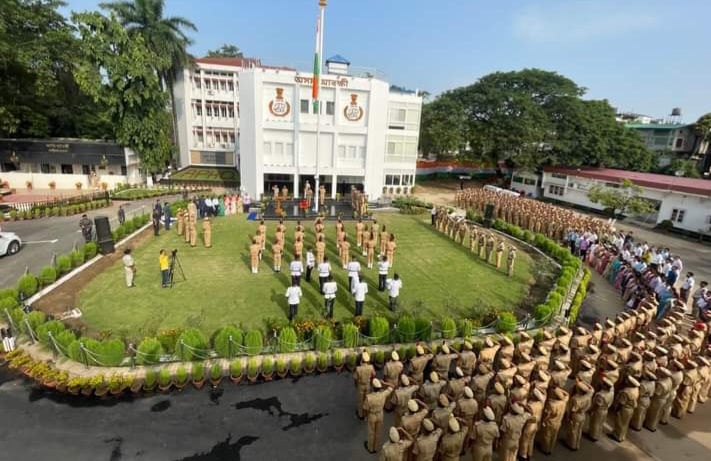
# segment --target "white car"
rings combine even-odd
[[[8,256],[17,253],[21,249],[22,243],[20,238],[16,233],[10,232],[0,231],[0,255],[4,255]]]

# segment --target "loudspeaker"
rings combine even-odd
[[[495,206],[492,204],[486,204],[485,207],[484,219],[487,220],[493,220],[494,218],[494,214]]]
[[[100,252],[103,254],[113,253],[115,251],[113,237],[112,235],[108,217],[104,216],[97,216],[94,220],[96,232],[96,236]]]

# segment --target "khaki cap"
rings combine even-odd
[[[448,345],[449,344],[443,343],[441,349],[441,350],[444,354],[448,354],[450,353],[450,349]]]
[[[532,360],[530,355],[529,354],[525,352],[521,352],[519,355],[522,360],[523,363],[526,363],[531,361]]]
[[[459,378],[464,377],[464,373],[461,368],[457,366],[455,369],[455,372]]]
[[[614,370],[618,368],[619,368],[619,364],[611,359],[607,359],[606,361],[606,365],[611,369]]]
[[[502,342],[509,346],[513,345],[513,342],[508,336],[504,335],[502,337]]]
[[[504,369],[508,369],[512,367],[512,366],[511,362],[507,359],[501,359],[499,362],[499,367]]]
[[[480,365],[479,363],[478,370],[479,374],[484,374],[489,373],[490,369],[487,364],[483,363],[481,363]]]
[[[372,384],[373,388],[377,389],[381,389],[382,388],[382,384],[379,379],[375,378],[372,379]]]
[[[530,340],[531,338],[531,337],[527,332],[523,332],[523,331],[519,333],[519,335],[521,340]]]
[[[362,358],[361,356],[362,362],[368,363],[369,361],[370,363],[370,354],[366,351],[365,350],[362,354]]]
[[[539,401],[543,401],[545,400],[545,396],[538,388],[534,388],[532,393],[535,398]]]
[[[610,352],[615,353],[618,351],[617,347],[611,344],[607,344],[606,347],[607,351]]]
[[[603,384],[608,388],[612,388],[614,385],[613,381],[612,381],[608,378],[604,378],[602,381]]]
[[[669,355],[667,354],[669,353],[667,349],[661,346],[656,346],[654,351],[663,356]]]
[[[694,369],[698,367],[698,365],[695,361],[691,360],[688,360],[687,363],[687,367],[690,369]]]
[[[543,335],[546,340],[549,340],[553,338],[553,336],[549,330],[543,330]]]
[[[425,354],[425,350],[424,350],[423,346],[419,345],[416,346],[416,351],[417,355],[423,355]]]
[[[489,406],[485,407],[483,413],[485,417],[488,421],[492,421],[495,419],[495,415],[493,411]]]
[[[645,374],[645,378],[648,380],[652,381],[656,381],[657,380],[657,376],[652,372],[651,371],[647,371]]]
[[[456,433],[460,431],[460,425],[457,419],[453,417],[450,417],[448,424],[450,430],[454,433]]]
[[[582,327],[577,327],[576,330],[577,334],[581,336],[587,335],[587,333],[588,333],[586,329]]]
[[[675,335],[672,335],[672,340],[673,338],[676,342],[681,343],[684,341],[684,338],[677,334],[673,334]]]
[[[493,341],[492,340],[489,336],[487,336],[484,341],[485,346],[488,347],[493,347],[494,345]]]
[[[515,380],[518,385],[521,386],[525,385],[527,382],[527,380],[522,376],[517,374],[514,377]]]
[[[581,367],[588,370],[593,368],[592,364],[585,360],[581,360],[579,363]]]
[[[561,370],[561,371],[566,369],[566,367],[565,363],[559,360],[555,360],[554,363],[555,367],[559,370]]]
[[[438,383],[439,381],[439,375],[434,371],[433,370],[430,374],[430,381],[434,383]]]
[[[668,368],[664,367],[659,367],[657,370],[657,372],[665,376],[666,377],[671,377],[672,375],[672,373]]]
[[[629,375],[628,380],[629,384],[633,387],[639,387],[640,385],[639,381],[633,377]]]
[[[600,352],[600,351],[599,347],[593,344],[590,344],[588,347],[588,348],[592,353],[596,354]]]
[[[547,371],[543,370],[539,370],[538,373],[540,380],[545,381],[549,381],[550,379],[550,375]]]
[[[464,342],[463,346],[465,350],[472,350],[473,348],[472,344],[468,341],[464,341]]]
[[[569,334],[570,332],[570,331],[567,327],[563,326],[562,325],[559,329],[559,335],[560,335],[564,336]]]
[[[711,364],[711,362],[706,358],[698,355],[697,360],[700,361],[703,366],[710,366]]]
[[[672,361],[672,364],[678,369],[683,369],[684,367],[683,363],[680,361],[675,359],[675,360]]]
[[[556,388],[554,392],[555,397],[559,400],[565,400],[567,397],[568,399],[568,393],[566,392],[561,388]]]
[[[469,387],[465,387],[464,390],[464,394],[468,399],[472,399],[474,396],[472,389]]]
[[[652,352],[648,350],[645,350],[643,354],[643,358],[647,360],[654,360],[656,357],[656,355]]]
[[[496,382],[494,386],[494,390],[499,394],[504,394],[505,390],[503,386],[500,382]]]
[[[413,413],[418,411],[419,407],[418,403],[414,399],[410,399],[407,404],[408,410]]]
[[[627,339],[626,338],[622,338],[620,341],[623,346],[626,347],[632,347],[632,343]]]
[[[540,354],[543,355],[548,355],[548,351],[546,347],[542,345],[537,345],[537,348]]]
[[[390,427],[389,432],[389,438],[391,442],[396,443],[400,441],[400,436],[398,430],[394,427]]]
[[[603,328],[602,324],[598,323],[600,322],[595,322],[594,326],[593,324],[593,329],[598,330],[602,330]]]
[[[524,409],[522,406],[515,402],[511,405],[511,409],[514,414],[519,415],[523,413]]]
[[[577,389],[585,393],[589,391],[590,389],[590,388],[585,382],[581,381],[580,381],[576,383],[576,385]]]
[[[611,328],[615,326],[615,323],[612,321],[608,319],[605,321],[605,325],[607,328]]]
[[[423,419],[422,425],[427,432],[432,432],[434,429],[435,428],[433,422],[428,418],[424,418],[426,419]]]
[[[399,355],[396,351],[392,351],[391,356],[392,361],[398,361],[400,360]]]
[[[568,352],[570,349],[568,345],[564,343],[560,342],[558,344],[559,349],[563,351],[564,352]]]
[[[646,335],[649,338],[653,339],[657,339],[658,337],[659,336],[655,333],[656,332],[648,331]]]
[[[635,332],[635,337],[636,339],[641,341],[646,339],[645,335],[639,332]]]
[[[449,405],[449,400],[445,394],[440,394],[438,399],[438,403],[443,407],[448,407]]]
[[[400,381],[403,386],[408,386],[410,385],[410,381],[407,375],[404,374],[400,376]]]

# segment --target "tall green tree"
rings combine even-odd
[[[213,50],[209,50],[207,53],[207,57],[228,58],[239,58],[243,57],[243,53],[238,46],[231,44],[223,44],[220,48]]]
[[[72,15],[81,39],[79,43],[83,58],[82,63],[75,70],[76,79],[82,89],[96,100],[108,106],[117,139],[120,143],[134,149],[139,156],[143,168],[150,172],[159,172],[166,166],[171,154],[171,132],[170,115],[166,108],[167,94],[161,88],[159,77],[153,67],[167,65],[168,58],[154,53],[145,43],[141,36],[132,36],[114,16],[106,17],[97,12],[86,12]]]
[[[655,208],[650,201],[640,196],[644,189],[629,180],[625,179],[619,187],[608,187],[600,184],[596,184],[590,188],[587,195],[591,202],[600,204],[608,208],[612,216],[629,213],[638,214],[643,214],[652,212]]]
[[[695,147],[694,146],[695,154],[699,154],[704,142],[711,142],[711,112],[703,115],[696,121],[694,125],[694,129],[695,133],[699,138]]]

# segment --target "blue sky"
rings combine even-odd
[[[385,73],[390,82],[413,89],[424,89],[436,94],[444,90],[472,83],[489,72],[536,67],[560,72],[588,89],[587,97],[607,100],[622,110],[664,117],[674,106],[682,107],[684,121],[691,122],[704,113],[711,112],[711,61],[710,36],[711,1],[703,0],[503,0],[329,0],[325,24],[324,55],[341,54],[357,66],[375,68]],[[260,57],[265,64],[286,65],[308,70],[312,63],[315,24],[318,11],[317,0],[166,0],[168,14],[188,17],[199,27],[191,52],[198,56],[225,43],[237,44],[248,56]],[[95,9],[99,0],[66,0],[70,10]]]

